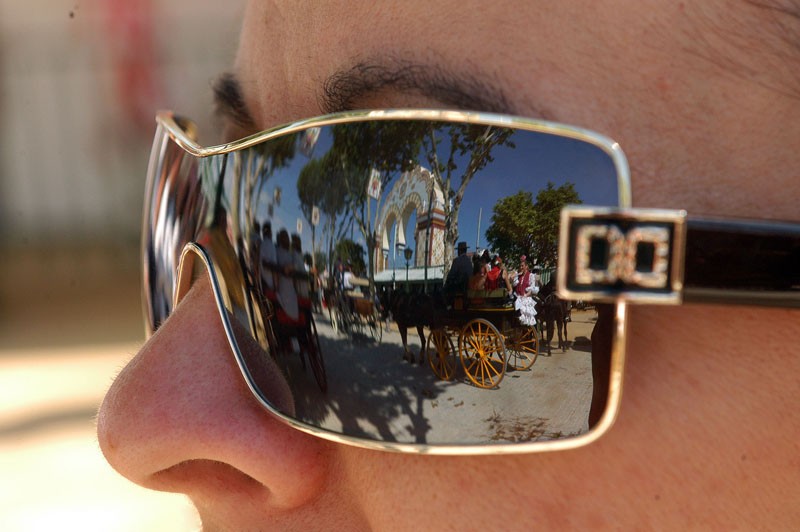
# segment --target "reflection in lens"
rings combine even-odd
[[[612,159],[600,148],[585,141],[549,134],[486,125],[422,121],[366,121],[311,128],[201,163],[204,194],[218,211],[203,230],[216,264],[225,278],[226,306],[280,368],[294,395],[294,417],[305,423],[337,433],[389,442],[429,444],[482,444],[562,439],[587,432],[605,406],[606,383],[593,383],[593,377],[607,380],[611,340],[610,320],[599,333],[597,308],[557,298],[554,288],[560,209],[567,204],[618,205],[617,173]],[[245,362],[262,397],[270,399],[264,362],[249,354]]]

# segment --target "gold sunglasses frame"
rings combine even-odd
[[[248,387],[259,403],[272,415],[302,432],[331,441],[361,448],[412,454],[460,456],[479,455],[519,454],[574,449],[592,443],[608,431],[615,421],[621,403],[627,320],[627,307],[624,301],[615,302],[608,393],[605,410],[599,421],[586,433],[566,439],[517,443],[442,445],[415,444],[373,441],[337,433],[301,422],[281,412],[267,402],[256,389],[235,336],[220,281],[222,273],[210,253],[196,242],[189,242],[183,248],[177,268],[177,281],[173,301],[173,310],[191,288],[194,276],[195,260],[199,259],[207,272],[225,333],[237,364]],[[196,159],[229,153],[248,148],[266,141],[310,128],[371,120],[424,120],[446,122],[457,122],[514,128],[564,137],[586,142],[603,150],[611,159],[617,172],[618,208],[631,208],[631,191],[629,167],[621,147],[611,139],[589,130],[557,123],[488,113],[419,109],[359,111],[316,117],[258,133],[233,142],[207,147],[200,146],[194,138],[194,128],[191,123],[178,120],[171,111],[161,111],[156,115],[157,130],[148,168],[148,196],[156,176],[163,142],[169,139]],[[145,211],[143,233],[142,256],[145,257],[148,215]],[[150,315],[146,293],[143,299],[144,312]]]

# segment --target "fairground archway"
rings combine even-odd
[[[379,245],[375,251],[376,273],[389,268],[389,256],[394,256],[392,247],[398,244],[407,245],[408,239],[407,230],[412,231],[414,240],[413,267],[441,266],[444,261],[444,231],[445,227],[444,204],[444,196],[428,169],[419,166],[411,170],[403,173],[386,196],[378,217],[376,229]],[[409,220],[416,214],[416,221],[413,228],[409,228]]]

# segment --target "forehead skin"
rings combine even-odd
[[[448,79],[482,81],[509,112],[579,125],[609,135],[621,144],[631,164],[634,206],[684,208],[691,213],[799,219],[800,111],[797,95],[797,50],[788,37],[777,32],[776,12],[744,2],[583,1],[535,2],[297,2],[282,2],[252,2],[247,10],[235,72],[259,129],[330,111],[323,89],[330,78],[364,63],[388,69],[412,64],[433,75],[444,72]],[[796,311],[687,306],[678,308],[632,308],[623,401],[618,422],[599,442],[575,451],[510,457],[456,458],[408,457],[330,445],[332,460],[338,461],[337,485],[376,528],[412,528],[413,518],[425,518],[416,528],[457,526],[496,529],[536,523],[551,527],[654,527],[665,528],[756,525],[776,529],[797,521],[800,492],[796,472],[799,418],[796,410],[798,358],[784,339],[800,337]],[[337,103],[345,107],[454,106],[447,96],[389,83]]]

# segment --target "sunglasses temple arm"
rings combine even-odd
[[[711,219],[688,217],[686,227],[686,239],[683,300],[687,302],[737,304],[786,307],[800,307],[800,224],[778,222]]]
[[[643,304],[716,303],[800,308],[800,223],[690,217],[683,211],[632,208],[620,209],[579,205],[565,207],[561,214],[561,232],[557,273],[559,294],[566,299],[612,303],[624,301]]]

